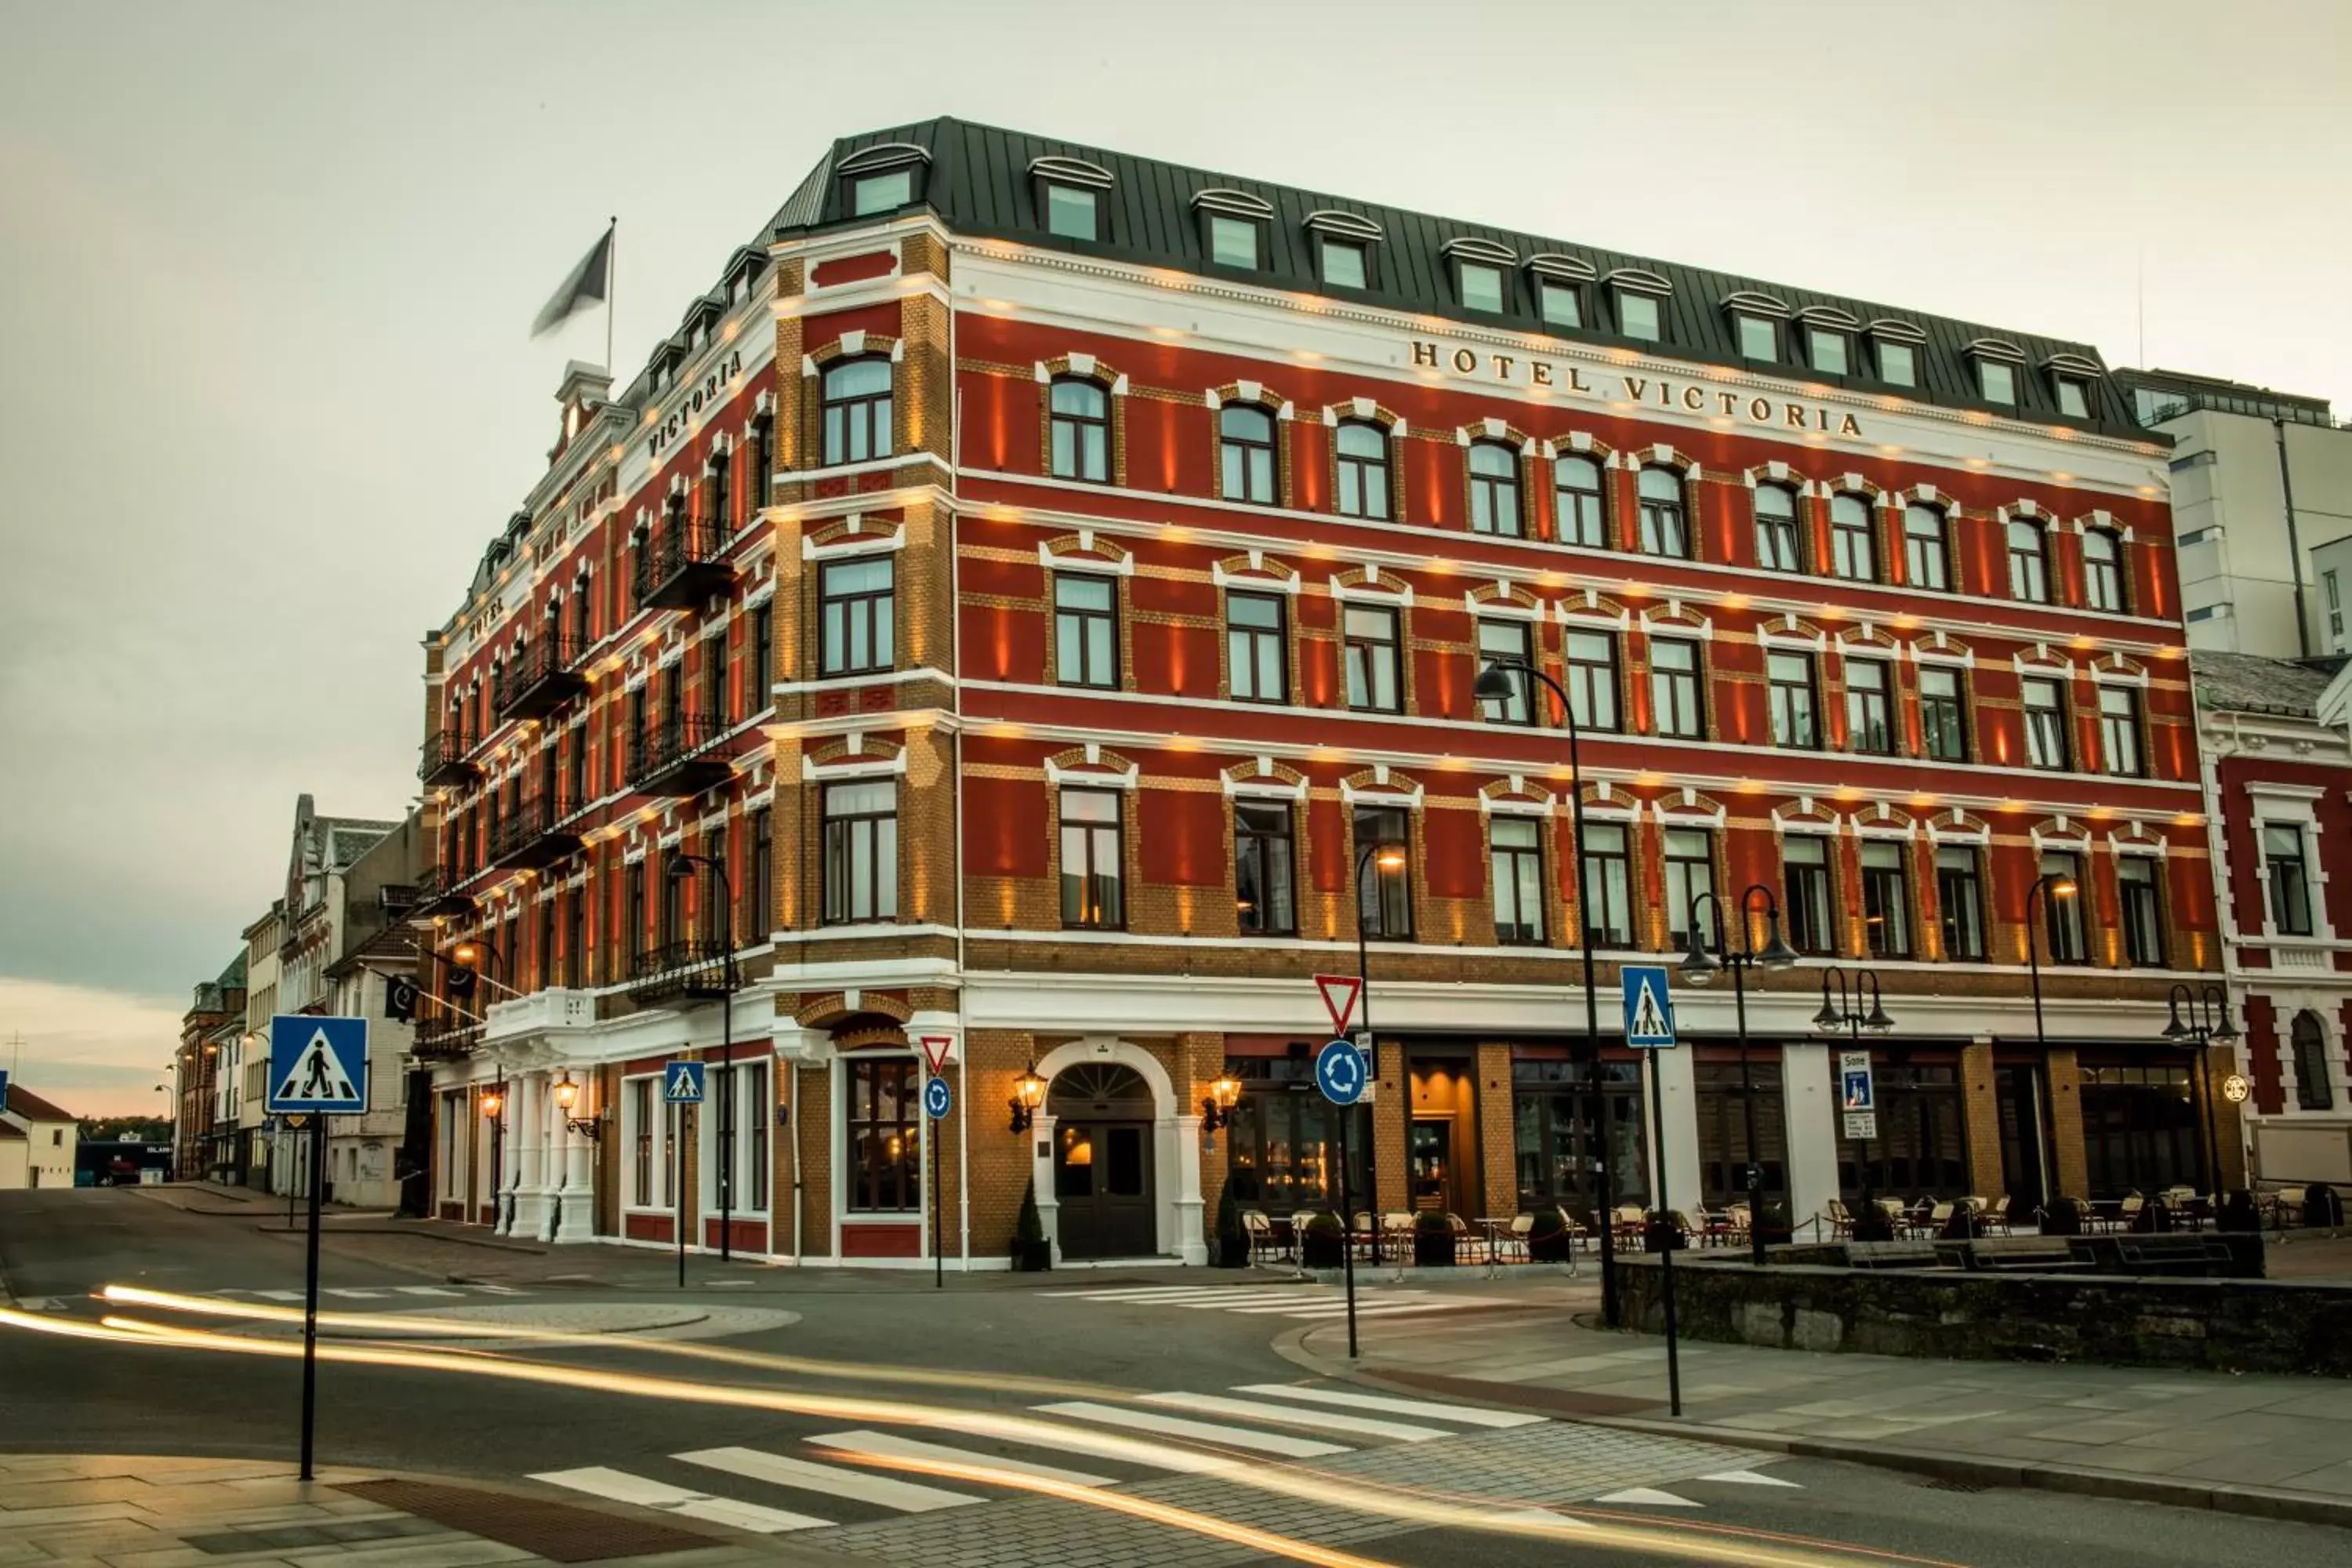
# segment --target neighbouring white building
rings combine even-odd
[[[13,1082],[7,1088],[5,1106],[0,1106],[0,1190],[72,1187],[79,1140],[79,1122],[72,1114]]]

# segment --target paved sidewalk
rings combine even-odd
[[[1685,1342],[1679,1347],[1684,1417],[1667,1416],[1666,1350],[1661,1338],[1597,1330],[1598,1289],[1586,1287],[1575,1315],[1370,1320],[1360,1326],[1359,1376],[1383,1384],[1520,1405],[1548,1414],[1812,1456],[1927,1470],[1988,1484],[2036,1486],[2352,1526],[2352,1382],[2075,1365],[1927,1361]],[[1321,1373],[1347,1376],[1345,1327],[1321,1323],[1286,1337],[1276,1348]]]
[[[648,1525],[641,1518],[433,1478],[389,1477],[379,1471],[322,1467],[315,1482],[302,1484],[289,1463],[200,1458],[0,1454],[0,1568],[259,1568],[365,1564],[369,1568],[468,1568],[475,1564],[607,1562],[720,1568],[757,1563],[804,1568],[872,1568],[871,1562],[693,1525]]]

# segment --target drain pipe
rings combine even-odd
[[[2313,652],[2309,631],[2303,559],[2291,479],[2291,469],[2283,417],[2272,416],[2290,555],[2299,658],[2309,658]]]
[[[788,1114],[792,1137],[792,1187],[793,1201],[793,1255],[795,1268],[803,1265],[803,1188],[802,1151],[798,1085],[801,1066],[795,1060],[791,1066],[788,1097]]]

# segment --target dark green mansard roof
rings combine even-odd
[[[2148,441],[2095,348],[1476,224],[943,118],[839,140],[776,213],[772,232],[786,237],[852,223],[848,183],[863,169],[913,164],[913,209],[929,208],[955,231],[1492,326],[1622,346],[1743,369],[1770,368],[1742,356],[1727,301],[1745,294],[1786,310],[1778,374]],[[1665,290],[1660,301],[1663,339],[1654,344],[1616,336],[1604,326],[1579,331],[1548,327],[1538,316],[1535,276],[1585,283],[1587,323],[1610,321],[1607,304],[1591,297],[1615,279]],[[1891,387],[1872,378],[1869,347],[1853,343],[1853,374],[1839,375],[1813,370],[1797,355],[1795,323],[1809,318],[1857,334],[1880,322],[1915,346],[1917,385]],[[1099,188],[1104,237],[1087,242],[1047,234],[1036,160],[1075,160],[1059,175]],[[1257,215],[1264,223],[1260,268],[1237,268],[1208,258],[1201,193],[1219,193],[1205,205]],[[1465,310],[1456,295],[1449,245],[1475,259],[1500,259],[1514,277],[1504,313]],[[1319,280],[1313,237],[1371,238],[1373,260],[1366,289],[1326,286]],[[2018,364],[2016,405],[1992,405],[1978,397],[1972,344]],[[2090,417],[2074,419],[2060,413],[2052,372],[2062,369],[2088,382]]]

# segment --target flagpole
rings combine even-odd
[[[616,377],[614,357],[614,324],[617,272],[617,215],[613,215],[608,221],[608,241],[606,290],[605,300],[607,307],[607,353],[605,368],[608,378]]]

